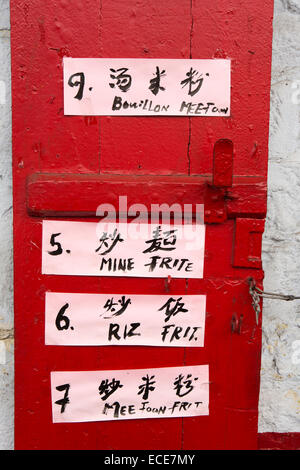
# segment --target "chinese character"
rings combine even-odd
[[[107,312],[111,311],[112,315],[110,316],[104,317],[105,319],[110,318],[114,316],[118,316],[122,314],[127,308],[131,303],[131,299],[129,297],[126,301],[126,296],[122,296],[118,301],[119,302],[114,302],[114,298],[108,299],[105,304],[103,308],[107,310]],[[122,307],[117,310],[115,306],[118,306],[118,304]]]
[[[119,388],[122,388],[123,386],[118,379],[116,381],[114,377],[110,383],[108,380],[108,379],[102,381],[98,389],[99,391],[99,396],[104,395],[100,398],[103,400],[105,400]]]
[[[194,96],[200,89],[202,85],[203,81],[202,73],[200,76],[201,77],[196,80],[192,80],[198,76],[199,72],[195,70],[191,67],[189,72],[186,73],[187,78],[185,80],[181,81],[182,88],[183,88],[187,85],[189,86],[189,90],[188,93],[190,96]],[[209,73],[205,75],[209,76]]]
[[[142,377],[142,380],[146,382],[145,383],[140,385],[138,395],[143,394],[142,398],[147,401],[149,394],[150,391],[154,391],[155,389],[154,385],[156,381],[152,379],[154,379],[155,375],[149,377],[148,374],[144,377]]]
[[[166,74],[165,75],[165,70],[160,71],[158,66],[157,68],[156,66],[156,71],[155,78],[151,79],[149,88],[154,95],[157,95],[159,91],[160,90],[164,91],[165,89],[164,87],[160,86],[160,81],[162,76],[163,78]]]
[[[189,374],[186,376],[186,380],[183,381],[184,377],[181,373],[175,380],[174,383],[174,390],[176,390],[176,395],[180,397],[182,397],[186,395],[191,392],[194,388],[192,384],[192,380],[190,379],[193,375]],[[185,393],[181,393],[182,388],[184,391],[185,389]],[[198,377],[195,377],[194,380],[198,380]]]
[[[177,314],[181,312],[186,313],[184,312],[188,312],[188,309],[184,308],[185,305],[183,301],[181,303],[182,297],[175,299],[171,297],[170,297],[166,303],[158,310],[161,311],[165,309],[166,309],[165,313],[166,317],[165,318],[165,323],[169,320],[171,316],[175,316]],[[177,303],[171,307],[171,303],[172,303],[175,302]]]
[[[119,240],[119,242],[123,242],[124,241],[121,237],[119,233],[117,235],[117,227],[112,234],[107,235],[107,232],[104,232],[99,240],[101,242],[99,247],[95,250],[96,252],[100,251],[103,245],[108,249],[102,253],[98,254],[105,255],[112,251],[112,250],[117,243]],[[108,239],[112,240],[112,242],[110,246],[107,242]]]
[[[153,239],[145,241],[146,244],[151,244],[147,249],[143,251],[143,253],[147,253],[156,251],[160,250],[169,251],[176,249],[175,245],[177,239],[175,233],[177,229],[172,230],[163,232],[164,237],[161,236],[161,227],[159,226],[154,230],[153,231]]]
[[[118,88],[123,92],[127,92],[127,91],[130,87],[132,82],[132,78],[130,75],[125,73],[125,72],[129,71],[127,70],[129,69],[124,67],[116,70],[111,68],[110,71],[113,73],[109,76],[114,80],[116,80],[116,84],[114,83],[109,83],[109,87],[113,88],[116,86],[120,87]]]

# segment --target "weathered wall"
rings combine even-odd
[[[10,71],[10,33],[9,10],[9,0],[0,0],[0,449],[9,449],[13,447],[13,343],[13,307],[12,292],[13,288],[12,267],[12,200],[11,191],[12,187],[11,176],[11,118]]]
[[[268,215],[263,247],[264,254],[265,290],[293,294],[300,297],[300,126],[299,118],[300,114],[300,0],[275,0],[271,102],[270,143],[269,152]],[[268,300],[264,302],[263,333],[263,349],[261,379],[260,414],[260,432],[300,432],[300,341],[300,301],[289,302]]]
[[[269,290],[300,294],[299,278],[300,272],[300,126],[299,118],[300,102],[300,0],[275,0],[270,138],[268,218],[263,248],[264,252],[264,266],[266,273],[265,289]],[[13,376],[12,333],[13,319],[12,281],[11,150],[10,105],[9,0],[0,0],[0,200],[0,399],[0,449],[9,449],[13,447]],[[268,300],[264,305],[263,333],[263,347],[260,408],[260,432],[289,432],[296,431],[300,432],[300,352],[300,305],[300,301],[288,303]]]

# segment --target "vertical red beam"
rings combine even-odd
[[[214,146],[213,157],[213,186],[218,187],[224,188],[228,188],[232,186],[233,180],[233,143],[228,139],[221,139],[216,142]]]

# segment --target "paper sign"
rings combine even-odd
[[[112,59],[102,58],[72,58],[64,57],[64,115],[98,115],[151,116],[155,115],[168,116],[215,116],[226,117],[230,116],[230,59],[136,59],[116,58]]]
[[[166,368],[106,371],[51,372],[52,411],[54,423],[65,422],[81,422],[152,418],[183,417],[209,415],[209,381],[208,364],[198,366],[187,366]]]
[[[157,295],[103,294],[59,293],[46,292],[46,345],[133,345],[199,347],[204,346],[205,305],[207,297],[200,295]]]
[[[166,277],[170,275],[175,278],[203,278],[205,225],[154,225],[142,223],[121,223],[117,224],[111,223],[77,222],[48,220],[43,222],[42,259],[42,274],[72,275],[114,276],[147,277]]]

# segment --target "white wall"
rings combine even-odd
[[[11,191],[12,187],[11,178],[11,115],[10,76],[10,34],[9,11],[9,0],[0,0],[0,449],[11,449],[13,445],[13,392],[13,304],[12,293],[13,289],[12,266],[12,200]]]
[[[268,217],[263,247],[264,268],[266,273],[265,287],[267,290],[284,292],[300,295],[300,115],[300,0],[275,0],[271,105]],[[13,348],[12,253],[11,167],[10,60],[9,0],[0,0],[0,200],[0,412],[0,449],[13,449]],[[264,432],[300,432],[300,356],[295,349],[300,347],[300,301],[286,303],[268,300],[264,304],[263,333],[263,351],[262,362],[259,431]],[[298,79],[299,92],[292,86],[297,86]]]
[[[300,0],[275,0],[271,101],[271,111],[269,151],[268,212],[266,229],[263,246],[263,255],[265,275],[265,290],[293,294],[300,297]],[[261,377],[260,420],[259,428],[261,432],[300,432],[300,341],[300,308],[300,301],[289,302],[269,300],[264,302],[263,323],[263,348]]]

